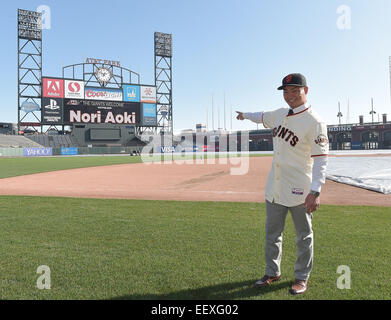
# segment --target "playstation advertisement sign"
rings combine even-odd
[[[47,125],[54,125],[58,124],[59,125],[63,123],[63,99],[55,98],[49,98],[43,97],[42,99],[41,112],[41,123]]]

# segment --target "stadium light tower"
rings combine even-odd
[[[390,96],[391,94],[391,55],[389,58],[389,68],[390,82]]]
[[[214,105],[213,94],[212,97],[212,129],[214,132]]]
[[[230,103],[230,130],[232,133],[232,117],[233,119],[232,110],[232,103],[230,100],[231,105]]]
[[[32,127],[37,131],[35,128],[40,126],[42,131],[40,111],[41,107],[42,66],[42,14],[39,12],[18,9],[18,32],[17,36],[18,48],[18,66],[17,70],[18,74],[18,102],[17,106],[18,110],[18,133],[21,126]]]
[[[226,132],[226,102],[225,91],[224,94],[224,129]]]
[[[343,115],[340,110],[340,102],[338,102],[338,111],[339,111],[337,115],[337,116],[339,119],[339,125],[341,125],[341,119]]]
[[[372,108],[370,112],[368,113],[372,115],[372,124],[374,121],[374,114],[376,114],[376,111],[373,110],[373,98],[371,98],[371,102]]]
[[[350,120],[349,118],[350,116],[350,102],[348,98],[347,107],[347,111],[346,120],[346,124],[348,124]]]
[[[155,69],[155,80],[157,99],[157,126],[163,128],[163,131],[167,131],[173,134],[173,123],[172,100],[172,35],[170,34],[156,32],[154,33]],[[165,120],[167,120],[168,125],[165,127]]]

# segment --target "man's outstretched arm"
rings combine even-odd
[[[245,112],[235,111],[238,113],[237,118],[239,120],[243,120],[247,119],[252,121],[256,123],[262,123],[263,121],[263,113],[264,112],[243,113]]]

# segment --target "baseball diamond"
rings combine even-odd
[[[0,13],[4,45],[2,61],[9,61],[15,43],[14,63],[4,64],[0,126],[0,300],[144,300],[128,310],[136,320],[164,315],[185,316],[201,315],[238,315],[246,318],[245,300],[347,300],[391,300],[390,238],[391,190],[391,122],[388,117],[389,97],[384,58],[391,45],[387,32],[389,4],[377,4],[378,17],[363,0],[347,5],[308,1],[288,1],[278,5],[271,1],[201,1],[160,0],[153,3],[119,0],[106,5],[88,0],[50,1],[49,5],[23,0],[4,3]],[[277,309],[256,301],[254,312]],[[300,306],[285,309],[293,314]],[[17,32],[10,33],[10,20]],[[151,26],[168,32],[151,31]],[[18,8],[23,1],[28,10]],[[141,309],[142,317],[133,316]]]
[[[7,171],[17,176],[0,179],[0,212],[2,219],[1,235],[7,254],[4,258],[15,272],[2,267],[3,282],[10,285],[1,289],[2,297],[9,299],[89,299],[93,298],[128,299],[288,299],[285,293],[292,281],[287,271],[273,291],[258,292],[251,286],[261,271],[257,267],[262,259],[259,252],[264,234],[261,227],[265,218],[264,195],[267,176],[273,160],[271,156],[250,156],[248,174],[241,176],[230,175],[230,163],[207,164],[207,155],[201,164],[179,164],[171,162],[145,164],[135,157],[91,157],[0,158],[2,177]],[[314,215],[314,228],[318,230],[315,267],[317,271],[312,277],[311,287],[304,297],[310,299],[391,299],[388,282],[366,285],[373,277],[367,270],[381,273],[388,263],[379,251],[380,243],[389,246],[388,224],[378,223],[389,215],[391,196],[327,180],[321,195],[322,205]],[[50,290],[36,292],[24,289],[29,286],[29,278],[14,283],[12,279],[21,277],[33,267],[33,260],[52,268],[53,279]],[[350,290],[338,290],[335,286],[337,266],[349,264],[355,285]],[[288,243],[295,239],[293,227],[288,219],[284,235],[286,240],[284,259],[281,266],[282,270],[289,271],[295,256],[289,253],[295,247]],[[367,242],[368,226],[376,233],[371,242]],[[334,252],[333,257],[326,257],[321,254],[325,249]],[[36,173],[23,171],[27,162],[31,171],[36,167]],[[12,257],[25,256],[22,263]],[[145,286],[153,278],[155,283]],[[237,261],[242,261],[239,271]],[[118,281],[111,283],[114,276]]]
[[[84,168],[54,171],[0,179],[0,194],[7,195],[56,196],[93,198],[143,199],[151,200],[206,201],[264,202],[267,175],[271,167],[273,158],[269,156],[263,157],[250,157],[248,174],[241,176],[230,175],[230,170],[232,166],[229,162],[222,164],[217,159],[215,164],[208,164],[207,159],[203,159],[202,164],[179,164],[174,161],[162,164],[147,164],[143,163],[125,164],[118,164],[107,166],[102,165]],[[333,205],[361,205],[390,207],[391,196],[335,182],[327,179],[321,197],[322,203]],[[102,158],[104,164],[105,158],[109,161],[110,156]],[[164,180],[164,189],[160,186]],[[53,163],[58,158],[53,158]],[[384,155],[387,159],[390,155]]]

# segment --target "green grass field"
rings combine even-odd
[[[350,207],[322,205],[320,211],[314,213],[315,251],[314,267],[309,284],[309,289],[305,295],[294,297],[287,293],[293,279],[293,268],[296,255],[294,227],[289,215],[287,219],[283,247],[282,280],[266,290],[255,289],[252,284],[264,274],[264,238],[265,204],[257,203],[197,202],[84,199],[65,198],[0,196],[0,241],[2,245],[0,268],[0,299],[285,299],[391,299],[391,272],[389,268],[391,260],[391,240],[389,236],[391,207]],[[105,157],[0,158],[0,178],[49,171],[96,166],[141,162],[141,157]],[[49,266],[51,273],[51,290],[41,290],[37,288],[37,268],[42,265]],[[338,290],[337,279],[342,275],[337,273],[337,268],[342,265],[349,266],[351,273],[351,289]]]
[[[287,217],[283,246],[282,280],[266,290],[255,289],[252,284],[264,274],[264,243],[265,204],[251,203],[151,201],[26,197],[0,196],[0,241],[2,245],[0,299],[301,299],[391,299],[390,246],[390,208],[328,206],[324,205],[314,214],[315,252],[314,268],[310,280],[309,289],[305,295],[293,297],[288,292],[293,276],[293,267],[295,259],[295,235],[291,217]],[[51,273],[51,290],[38,290],[36,283],[39,276],[36,272],[39,265],[49,266]],[[339,276],[336,269],[341,265],[348,265],[351,271],[351,289],[338,289],[336,284]]]
[[[141,156],[136,156],[132,157],[128,156],[89,156],[85,157],[52,157],[18,158],[0,158],[0,178],[5,178],[15,176],[60,170],[72,169],[79,168],[110,165],[132,163],[136,163],[141,161]]]
[[[0,158],[0,178],[6,178],[16,176],[61,170],[80,168],[121,164],[138,163],[144,160],[139,156],[111,156],[107,155],[105,156],[68,157],[47,157],[25,158]],[[164,157],[165,156],[160,156],[148,157],[143,158],[149,161],[160,161],[169,160],[168,156]],[[184,157],[177,156],[173,159],[191,159],[196,157],[192,155],[187,155]],[[272,156],[268,155],[257,154],[249,156]],[[218,155],[210,155],[208,156],[218,158]]]

